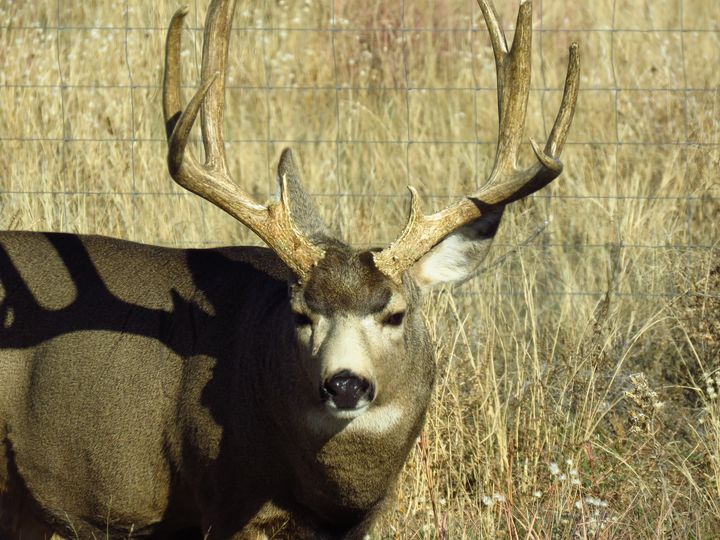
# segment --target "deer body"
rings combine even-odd
[[[279,200],[266,207],[257,203],[229,175],[222,130],[225,72],[234,1],[211,0],[206,19],[200,87],[186,107],[181,100],[180,50],[184,9],[172,18],[167,36],[163,107],[168,143],[168,169],[175,182],[209,200],[254,231],[270,248],[241,247],[203,250],[166,249],[95,236],[14,232],[0,232],[0,538],[47,538],[54,530],[72,538],[192,537],[188,532],[214,539],[362,539],[389,495],[424,420],[434,377],[433,348],[421,315],[422,295],[433,285],[466,280],[474,274],[490,247],[506,205],[545,186],[562,172],[560,156],[575,108],[579,74],[577,46],[573,44],[561,106],[544,149],[533,143],[537,161],[524,169],[517,164],[530,82],[531,3],[522,0],[513,44],[509,49],[489,0],[478,0],[491,36],[498,74],[499,142],[493,170],[485,186],[435,214],[423,215],[417,192],[413,188],[408,222],[397,240],[385,249],[357,251],[331,235],[304,189],[291,151],[282,152],[278,168]],[[188,148],[189,134],[200,111],[205,158],[201,163]]]
[[[408,365],[402,366],[393,349],[392,370],[405,373],[405,392],[394,393],[392,403],[377,403],[373,412],[353,419],[323,419],[316,388],[310,386],[300,364],[285,267],[268,248],[234,248],[211,250],[177,250],[151,247],[107,238],[35,233],[1,233],[0,238],[0,301],[12,323],[0,330],[0,429],[3,435],[0,484],[7,487],[0,509],[23,497],[28,507],[68,533],[121,535],[202,525],[224,538],[236,531],[252,530],[255,520],[273,531],[289,521],[297,529],[341,535],[362,524],[385,497],[419,431],[432,384],[434,364],[418,311],[409,315],[405,324],[417,324],[420,339],[406,338]],[[353,305],[353,298],[335,298],[344,305],[343,318],[364,317],[366,308]],[[357,279],[348,260],[346,279]]]

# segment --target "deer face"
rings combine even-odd
[[[302,374],[301,402],[308,405],[311,423],[317,426],[336,427],[368,413],[374,413],[359,423],[376,431],[388,429],[422,396],[427,397],[434,377],[434,361],[429,336],[420,312],[421,296],[435,285],[464,280],[473,273],[485,256],[503,214],[502,208],[487,209],[483,215],[449,234],[399,273],[390,271],[380,263],[383,250],[356,251],[331,235],[301,185],[299,173],[290,151],[286,149],[281,156],[278,175],[294,228],[319,247],[323,255],[291,288],[291,303]]]
[[[328,250],[323,260],[314,268],[306,284],[293,287],[291,305],[295,320],[296,336],[301,354],[305,388],[314,411],[338,419],[351,420],[372,408],[381,408],[394,402],[393,398],[411,384],[417,374],[428,372],[432,359],[427,343],[427,334],[417,308],[419,292],[412,283],[401,285],[395,283],[375,268],[372,252],[358,252],[345,248]]]

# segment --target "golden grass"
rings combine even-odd
[[[427,321],[437,342],[439,377],[426,428],[398,484],[398,503],[377,527],[376,538],[710,538],[720,530],[720,323],[720,262],[718,255],[720,140],[720,4],[715,0],[603,0],[575,3],[543,0],[535,8],[535,60],[526,133],[542,141],[558,105],[569,41],[582,42],[582,89],[576,118],[564,156],[567,172],[549,188],[507,212],[488,270],[472,283],[433,295],[427,305]],[[274,165],[282,147],[292,143],[303,160],[306,183],[331,225],[357,245],[388,243],[405,217],[405,184],[414,184],[435,208],[481,182],[492,164],[496,126],[493,58],[477,6],[469,0],[408,0],[404,2],[334,3],[336,32],[332,32],[333,2],[257,2],[238,6],[231,60],[226,127],[231,168],[260,199],[273,194]],[[164,28],[177,3],[130,1],[127,15],[124,2],[14,2],[0,1],[0,179],[0,228],[102,233],[157,244],[188,246],[256,242],[252,235],[211,205],[173,185],[165,170],[159,87]],[[187,31],[186,81],[197,82],[201,33]],[[517,2],[497,2],[503,21],[511,28]],[[206,1],[190,7],[189,25],[200,28]],[[526,239],[550,217],[552,222],[527,243]]]

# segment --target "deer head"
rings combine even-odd
[[[186,107],[180,105],[180,38],[185,9],[176,12],[170,24],[167,41],[163,107],[169,143],[168,166],[174,181],[217,205],[255,232],[291,270],[295,278],[291,294],[298,340],[308,357],[306,373],[318,390],[317,397],[338,417],[352,417],[362,413],[374,399],[382,400],[387,388],[403,376],[392,356],[408,357],[405,344],[423,334],[416,306],[419,296],[432,285],[464,280],[477,268],[487,252],[506,205],[527,196],[548,184],[562,172],[560,156],[573,115],[578,92],[579,60],[577,44],[572,44],[562,103],[545,148],[531,141],[537,161],[526,168],[517,164],[518,148],[522,141],[530,81],[531,37],[531,1],[522,0],[512,47],[508,47],[493,6],[487,0],[478,0],[490,34],[496,62],[498,85],[499,137],[494,167],[484,187],[436,213],[425,215],[417,191],[410,186],[411,201],[408,221],[398,239],[385,249],[358,252],[331,236],[302,187],[290,149],[283,151],[278,168],[279,201],[267,206],[260,205],[232,180],[228,171],[222,131],[225,78],[229,34],[235,2],[212,1],[207,14],[200,87]],[[199,111],[201,116],[205,161],[199,164],[187,148],[188,136]]]

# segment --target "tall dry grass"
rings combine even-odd
[[[720,529],[720,260],[718,256],[720,129],[720,4],[715,0],[607,0],[569,4],[558,0],[536,0],[534,68],[526,133],[543,140],[558,104],[569,42],[582,42],[582,85],[577,114],[564,157],[566,172],[551,187],[507,212],[492,258],[480,278],[459,288],[437,292],[427,303],[427,320],[437,344],[439,377],[426,428],[397,486],[398,502],[377,528],[376,538],[712,538]],[[274,165],[282,147],[292,144],[302,158],[306,182],[331,225],[356,245],[388,243],[405,217],[405,184],[415,184],[432,206],[439,207],[482,182],[492,163],[497,126],[492,55],[478,9],[472,0],[408,0],[404,2],[256,1],[238,6],[232,45],[226,125],[233,174],[262,199],[274,193]],[[0,2],[0,228],[57,230],[107,234],[157,244],[188,246],[257,242],[221,211],[174,186],[165,171],[159,88],[164,30],[175,2]],[[188,85],[196,84],[204,1],[191,5],[185,60]],[[505,26],[511,29],[517,2],[496,2]]]

